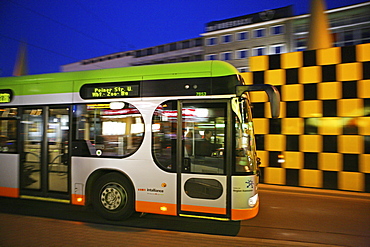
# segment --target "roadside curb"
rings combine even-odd
[[[347,191],[331,190],[316,188],[298,187],[296,187],[281,185],[261,184],[261,182],[258,186],[260,191],[273,191],[286,192],[304,194],[317,195],[321,195],[339,197],[344,197],[368,200],[370,200],[370,193],[360,192]]]

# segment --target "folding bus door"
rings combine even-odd
[[[49,107],[41,106],[39,107],[28,107],[22,109],[21,124],[21,148],[20,171],[21,195],[25,197],[28,196],[55,198],[68,198],[69,184],[69,131],[70,107]]]
[[[178,172],[180,179],[178,179],[180,198],[180,215],[212,217],[226,218],[228,213],[227,201],[228,182],[227,175],[225,150],[227,141],[227,102],[217,101],[192,101],[183,101],[178,108],[182,110],[182,117],[180,121],[182,126],[179,130],[178,136],[183,136],[180,144],[182,152],[180,155],[181,161],[181,167]]]

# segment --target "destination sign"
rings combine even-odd
[[[89,84],[83,85],[80,90],[80,94],[81,98],[86,99],[95,99],[112,98],[135,97],[139,96],[139,84],[137,83],[130,83],[118,82],[116,83],[109,83]]]
[[[10,103],[12,99],[13,95],[13,94],[12,90],[8,89],[0,89],[0,103]]]

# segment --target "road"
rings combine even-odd
[[[285,189],[275,186],[265,186],[261,193],[261,205],[259,214],[256,218],[246,221],[242,221],[240,230],[237,236],[244,236],[282,240],[289,240],[312,243],[317,243],[350,246],[370,246],[370,195],[347,192],[339,192],[323,190],[294,188]]]
[[[234,243],[255,243],[247,246],[320,246],[324,245],[339,246],[370,246],[370,195],[360,193],[340,192],[312,189],[295,188],[291,187],[262,185],[260,191],[260,211],[257,217],[250,220],[238,222],[224,222],[209,220],[147,214],[143,216],[136,214],[128,220],[115,222],[106,221],[95,214],[91,209],[71,205],[37,201],[5,198],[0,198],[0,247],[3,239],[6,239],[5,229],[11,229],[21,234],[24,228],[15,222],[21,222],[32,221],[29,216],[43,217],[44,224],[51,224],[50,219],[53,220],[52,225],[62,224],[58,227],[88,227],[83,230],[93,229],[96,236],[100,234],[107,235],[107,233],[119,235],[138,233],[142,236],[149,234],[162,236],[163,241],[172,236],[181,236],[188,239],[207,239],[207,244],[216,241],[223,246],[229,245],[242,246]],[[19,217],[13,220],[15,226],[1,224],[1,218],[10,220],[10,217]],[[8,246],[17,246],[15,242],[8,239]],[[79,224],[68,224],[64,222],[76,222]],[[48,240],[56,235],[50,234]],[[170,246],[167,241],[163,246]],[[94,243],[98,245],[98,238]]]

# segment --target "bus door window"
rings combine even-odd
[[[4,108],[0,109],[0,153],[14,153],[18,150],[16,150],[17,144],[17,108]]]
[[[190,160],[190,166],[182,172],[215,174],[224,174],[225,170],[225,157],[224,153],[226,136],[226,103],[195,103],[187,103],[183,105],[182,113],[184,134],[184,156],[185,160]]]
[[[74,109],[75,133],[72,150],[73,155],[80,156],[122,157],[133,154],[141,145],[144,135],[144,122],[141,114],[138,109],[129,103],[121,102],[114,102],[110,103],[106,103],[84,104],[76,105]]]
[[[22,131],[23,141],[23,151],[21,159],[22,161],[22,188],[35,189],[41,189],[41,156],[42,152],[43,128],[43,109],[39,108],[35,108],[33,109],[26,109],[23,111],[21,123],[23,127]]]
[[[177,130],[177,101],[167,101],[158,106],[155,111],[153,116],[152,123],[152,150],[154,159],[158,166],[167,171],[176,171],[176,152]]]
[[[49,190],[63,192],[68,192],[68,172],[69,165],[68,150],[69,140],[68,136],[69,130],[69,108],[64,107],[62,108],[53,108],[49,109],[49,117],[47,133],[48,145],[48,168]]]

